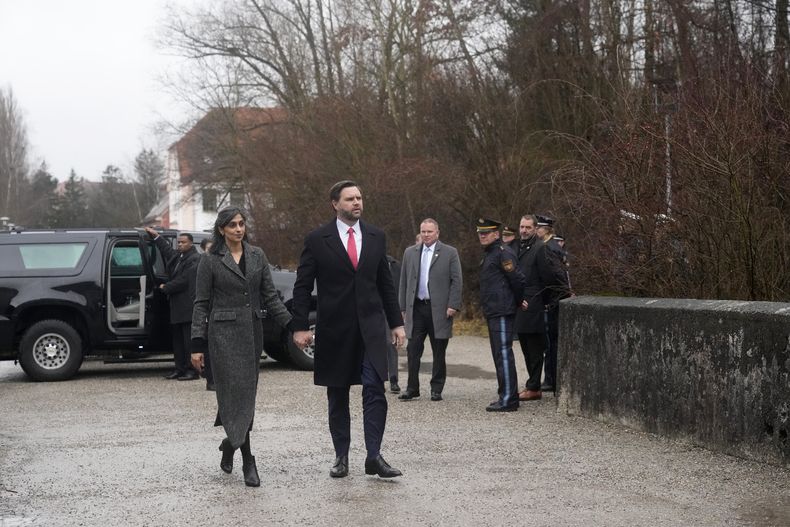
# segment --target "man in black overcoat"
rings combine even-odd
[[[367,453],[364,473],[384,477],[400,476],[401,472],[387,464],[379,452],[388,413],[383,381],[387,378],[386,339],[390,338],[399,347],[406,338],[396,292],[386,256],[386,238],[383,231],[360,220],[363,209],[362,193],[356,183],[347,180],[336,183],[330,191],[330,201],[337,215],[329,223],[309,233],[305,239],[293,292],[293,319],[290,325],[296,345],[305,348],[313,337],[310,332],[308,318],[314,282],[317,286],[317,315],[315,331],[314,384],[327,387],[329,428],[336,454],[330,477],[344,477],[348,475],[348,455],[350,444],[349,390],[351,385],[362,384],[364,433]]]
[[[527,284],[525,294],[528,301],[528,308],[517,312],[514,326],[524,355],[528,376],[525,389],[519,392],[519,401],[541,400],[541,376],[543,368],[544,358],[548,345],[544,316],[545,310],[544,297],[548,289],[556,284],[559,278],[557,274],[558,269],[551,265],[546,247],[537,234],[537,219],[532,215],[526,215],[521,218],[519,226],[519,241],[512,245],[517,254],[519,267],[525,276]]]
[[[199,378],[198,372],[192,367],[190,351],[190,337],[193,305],[195,296],[196,286],[197,265],[199,261],[199,254],[193,243],[193,237],[188,233],[180,233],[177,239],[177,250],[173,249],[168,240],[162,237],[153,229],[146,227],[145,231],[151,236],[164,259],[169,277],[168,281],[159,285],[160,290],[167,295],[169,303],[171,331],[175,364],[175,370],[164,378],[182,380],[194,380]]]

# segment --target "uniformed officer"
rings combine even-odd
[[[516,233],[515,230],[508,226],[503,226],[502,231],[502,243],[512,247],[516,237]]]
[[[557,367],[558,331],[558,317],[560,300],[571,296],[569,276],[567,270],[567,259],[565,251],[556,238],[554,232],[554,219],[543,215],[536,215],[537,221],[537,233],[546,247],[547,259],[553,268],[558,279],[556,284],[546,289],[544,297],[545,306],[545,316],[548,344],[544,366],[544,380],[540,390],[555,392]]]
[[[481,308],[487,321],[490,343],[498,380],[498,399],[487,406],[485,411],[496,412],[505,412],[516,411],[519,406],[517,377],[512,346],[513,324],[516,311],[520,307],[526,309],[527,303],[524,297],[526,279],[518,267],[516,256],[512,249],[502,243],[500,236],[501,223],[493,220],[481,218],[477,222],[477,231],[484,253],[480,271]]]

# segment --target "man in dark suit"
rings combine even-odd
[[[433,218],[426,218],[420,225],[422,243],[408,248],[404,252],[399,291],[399,301],[402,314],[405,318],[407,339],[408,377],[407,390],[398,398],[407,401],[420,397],[419,384],[419,371],[426,335],[430,340],[433,357],[432,377],[430,383],[432,401],[441,401],[446,377],[446,349],[452,334],[454,316],[461,309],[462,297],[462,274],[459,256],[456,249],[439,241],[439,225]]]
[[[337,457],[330,472],[331,478],[348,476],[348,455],[350,444],[349,390],[351,385],[362,384],[364,433],[367,453],[365,473],[386,478],[400,476],[401,472],[388,464],[379,453],[388,412],[383,380],[387,378],[386,338],[390,338],[399,347],[405,339],[405,333],[391,274],[386,256],[386,238],[382,230],[359,220],[363,210],[362,194],[356,182],[345,180],[335,184],[330,191],[330,200],[337,217],[306,236],[293,291],[293,319],[290,324],[295,345],[306,347],[313,337],[310,332],[308,318],[314,282],[317,286],[317,317],[315,331],[314,384],[327,387],[329,428]]]
[[[195,296],[197,267],[199,260],[199,254],[193,244],[193,237],[187,233],[181,233],[177,239],[177,251],[172,248],[169,241],[161,236],[153,229],[146,227],[145,231],[153,238],[157,247],[164,258],[169,276],[169,280],[159,286],[160,290],[168,296],[172,339],[175,364],[175,370],[164,378],[182,380],[194,380],[200,378],[196,370],[192,367],[190,351],[190,336],[193,305]]]

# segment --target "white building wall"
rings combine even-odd
[[[207,212],[203,210],[202,195],[201,191],[195,192],[193,185],[181,185],[181,177],[176,146],[168,151],[166,166],[168,202],[170,222],[169,227],[178,230],[197,231],[210,230],[213,226],[216,216],[216,211]]]

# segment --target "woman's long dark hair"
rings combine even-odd
[[[247,215],[245,210],[239,207],[233,206],[229,206],[219,211],[212,232],[212,245],[210,249],[210,254],[216,254],[225,249],[226,245],[225,240],[222,234],[222,229],[229,224],[236,215],[241,215],[245,223],[245,233],[242,241],[247,241],[247,231],[246,227],[247,221]]]

